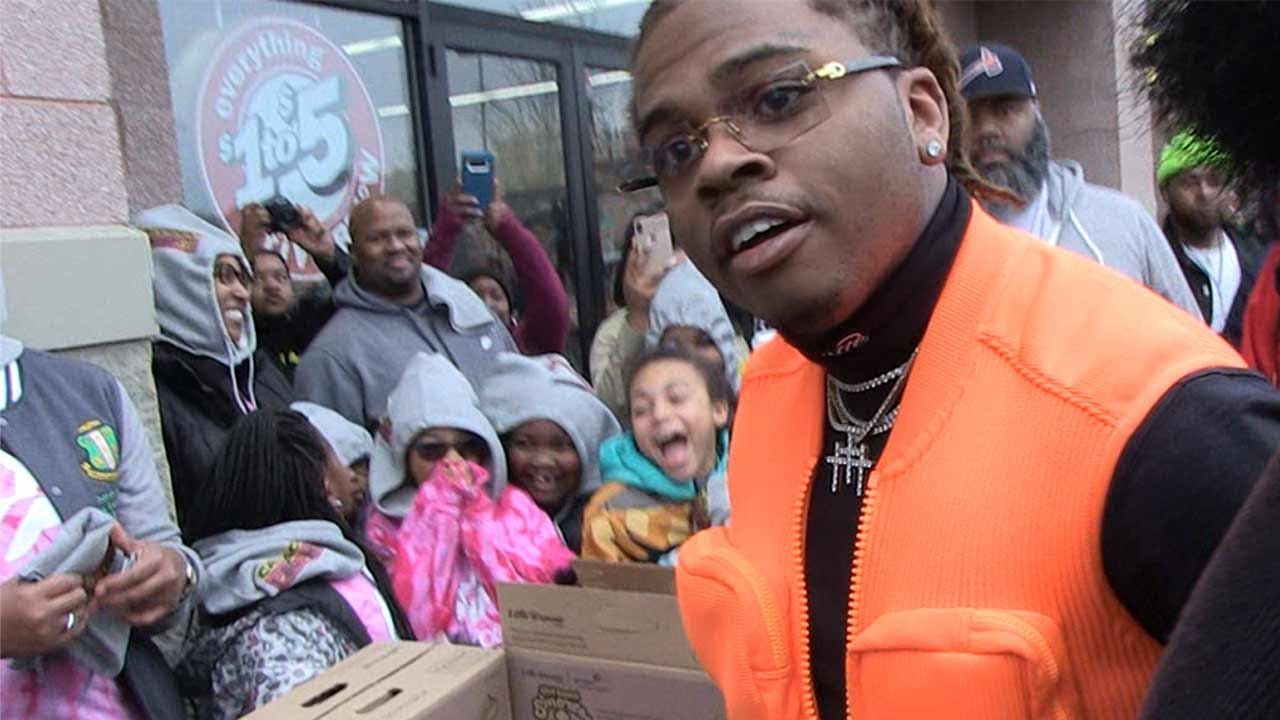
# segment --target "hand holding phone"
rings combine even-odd
[[[481,212],[486,211],[494,195],[494,169],[495,159],[492,153],[485,151],[469,151],[462,154],[462,188],[465,193],[477,198]]]
[[[633,242],[634,251],[642,253],[645,274],[660,274],[665,272],[673,253],[673,246],[668,215],[664,211],[653,215],[639,216],[634,221],[635,232]]]

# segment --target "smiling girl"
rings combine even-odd
[[[613,561],[675,563],[677,547],[699,529],[728,522],[729,506],[725,477],[732,396],[723,372],[685,349],[661,347],[641,358],[632,373],[628,394],[632,431],[605,441],[600,450],[604,486],[594,495],[584,511],[583,557]]]

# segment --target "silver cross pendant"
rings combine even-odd
[[[868,456],[868,449],[865,444],[856,442],[852,433],[846,433],[844,442],[837,441],[832,454],[823,459],[831,466],[832,472],[831,493],[838,492],[842,480],[845,487],[856,482],[855,491],[858,497],[862,496],[864,491],[866,475],[875,464]]]

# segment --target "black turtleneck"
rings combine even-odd
[[[1189,375],[1168,391],[1131,438],[1114,471],[1104,514],[1101,542],[1104,567],[1111,588],[1137,621],[1158,641],[1165,641],[1197,577],[1274,449],[1280,446],[1280,395],[1257,374],[1233,370],[1208,370]],[[964,190],[952,179],[928,224],[897,269],[850,318],[815,342],[790,342],[844,383],[864,382],[904,363],[921,341],[967,227],[973,206]],[[847,618],[854,543],[862,502],[851,486],[831,493],[831,465],[819,460],[812,481],[805,542],[805,578],[809,603],[811,669],[820,718],[833,720],[845,718],[845,662]],[[850,413],[863,419],[871,418],[890,390],[892,382],[875,389],[843,396]],[[822,456],[830,455],[843,436],[827,424]],[[887,432],[867,442],[871,459],[878,458],[887,441]]]

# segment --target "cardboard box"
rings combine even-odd
[[[253,720],[458,720],[511,720],[506,663],[502,651],[459,646],[410,642],[374,643],[247,717]]]
[[[510,682],[512,712],[515,720],[540,720],[554,717],[569,720],[709,720],[726,717],[721,695],[696,660],[683,629],[674,592],[673,570],[646,565],[578,561],[574,564],[581,586],[531,585],[499,585],[498,590]]]
[[[713,720],[726,718],[722,694],[702,671],[674,669],[648,665],[515,649],[507,650],[513,720],[544,720],[550,718],[569,720]]]

